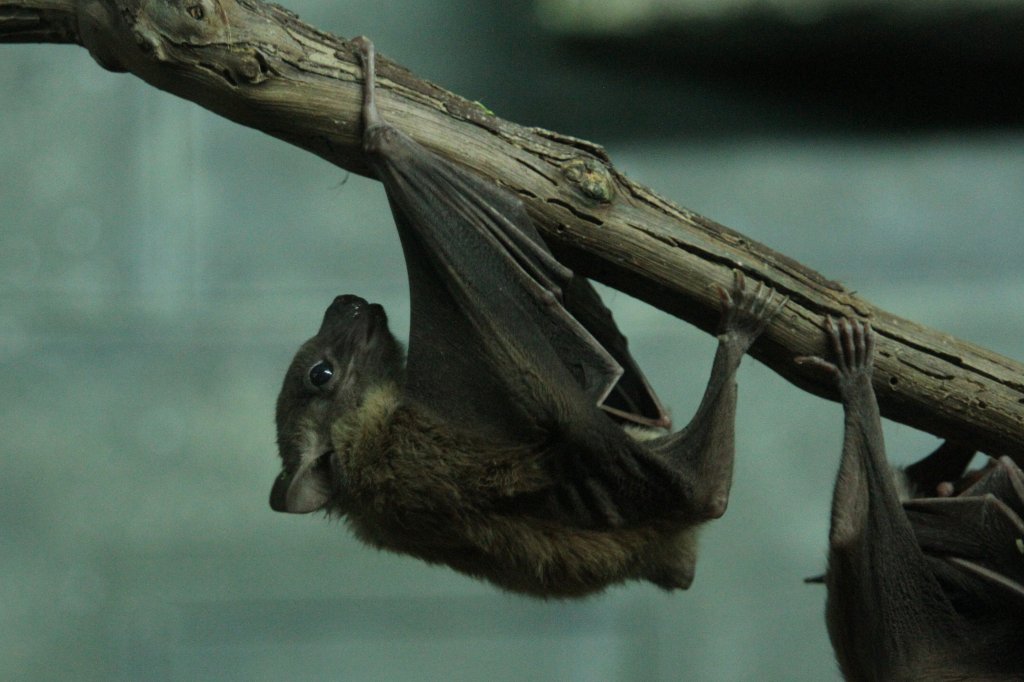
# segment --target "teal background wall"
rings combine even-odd
[[[381,187],[259,133],[244,129],[126,76],[103,72],[80,47],[0,46],[0,678],[7,680],[838,680],[823,623],[824,589],[801,582],[823,569],[831,487],[841,447],[841,409],[801,392],[749,358],[741,369],[736,478],[729,514],[706,528],[694,589],[673,596],[636,584],[578,603],[537,602],[509,596],[453,572],[361,547],[338,522],[271,513],[266,500],[277,469],[272,407],[285,366],[336,293],[357,293],[386,305],[398,335],[407,334],[408,302],[402,257]],[[426,77],[521,123],[549,127],[604,144],[621,171],[668,197],[802,261],[892,312],[1023,359],[1024,134],[1014,125],[857,130],[839,113],[770,91],[684,72],[672,78],[639,58],[626,62],[569,49],[540,30],[529,11],[486,2],[345,3],[293,0],[287,5],[316,26],[347,37],[370,34],[382,52]],[[643,367],[681,424],[695,409],[710,367],[714,339],[621,293],[606,294]],[[936,445],[933,437],[886,423],[891,459],[907,463]]]

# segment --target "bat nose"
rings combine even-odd
[[[350,313],[352,317],[361,317],[365,314],[369,314],[372,318],[382,316],[384,311],[381,305],[374,303],[369,303],[361,297],[349,294],[336,296],[329,309],[335,314]]]
[[[329,307],[327,311],[329,315],[342,319],[354,319],[364,316],[367,310],[371,310],[381,307],[375,304],[370,304],[363,298],[355,295],[348,294],[337,296]]]
[[[371,304],[361,297],[349,294],[337,296],[325,312],[319,334],[331,329],[346,329],[350,331],[360,329],[367,333],[372,330],[387,323],[387,318],[382,307],[378,304]]]
[[[332,307],[353,307],[357,308],[366,306],[368,301],[358,296],[350,294],[346,294],[337,296],[332,303]]]

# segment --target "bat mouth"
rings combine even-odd
[[[382,306],[378,304],[367,304],[359,308],[347,322],[347,326],[345,330],[351,348],[358,353],[373,353],[389,335],[387,317]]]
[[[294,470],[284,469],[275,481],[270,494],[270,506],[275,511],[289,513],[309,513],[329,507],[335,495],[334,482],[336,467],[334,458],[335,450],[331,449],[323,453],[310,462],[301,464]]]
[[[343,515],[346,507],[344,503],[345,497],[345,487],[341,482],[342,475],[336,450],[331,449],[322,453],[314,462],[312,466],[316,476],[326,484],[326,493],[323,502],[316,511],[324,512],[330,516],[336,516]]]
[[[311,466],[312,470],[319,476],[330,476],[333,471],[333,461],[332,459],[335,454],[335,449],[329,449],[317,457]]]

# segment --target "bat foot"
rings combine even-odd
[[[838,321],[827,315],[824,325],[828,344],[831,348],[834,362],[817,356],[801,356],[793,359],[797,363],[834,376],[841,390],[861,380],[869,385],[873,369],[875,338],[873,330],[867,321],[843,318]]]
[[[372,41],[367,36],[361,35],[351,39],[350,43],[354,50],[362,56],[365,56],[367,52],[372,51],[374,48]]]
[[[349,41],[363,66],[364,78],[363,114],[364,132],[375,126],[380,126],[383,122],[376,105],[375,96],[376,83],[375,72],[375,48],[373,42],[365,36],[359,36]]]
[[[719,338],[735,338],[744,351],[756,340],[772,320],[789,301],[788,296],[778,294],[775,290],[759,281],[753,291],[748,288],[744,274],[739,269],[733,269],[734,279],[732,288],[728,290],[716,284],[723,311]]]

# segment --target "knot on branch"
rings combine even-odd
[[[594,158],[586,157],[576,157],[568,161],[563,167],[562,171],[565,178],[570,182],[585,196],[602,203],[610,203],[614,195],[614,184],[610,173],[605,165]]]
[[[279,43],[290,46],[282,28],[260,19],[255,9],[233,0],[87,0],[78,7],[79,39],[101,66],[113,71],[146,72],[155,65],[211,75],[231,86],[264,82],[275,72],[267,55],[279,56],[280,51],[268,46]]]
[[[257,46],[254,36],[248,36],[246,31],[237,28],[248,24],[242,16],[233,16],[247,11],[232,0],[140,0],[131,29],[136,43],[143,52],[166,64],[188,68],[198,68],[215,75],[232,86],[258,83],[267,79],[271,72],[267,59]]]

